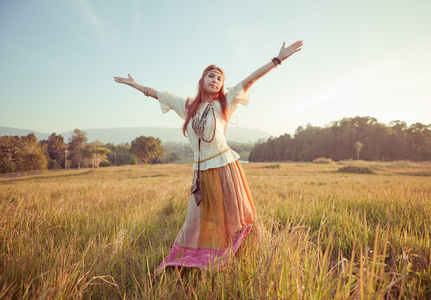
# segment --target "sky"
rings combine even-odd
[[[199,79],[204,68],[214,63],[226,72],[226,87],[235,85],[276,56],[284,40],[289,45],[298,40],[304,40],[304,48],[250,87],[250,106],[240,106],[229,125],[262,130],[272,135],[293,134],[300,125],[323,126],[346,117],[370,116],[385,124],[399,119],[410,125],[414,123],[431,124],[431,0],[365,0],[243,1],[161,0],[157,1],[79,0],[0,0],[0,126],[27,129],[47,133],[60,133],[75,129],[130,127],[182,127],[183,121],[172,111],[162,115],[158,102],[127,86],[114,82],[113,76],[126,77],[129,72],[140,84],[188,98],[195,96]]]

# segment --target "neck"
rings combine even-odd
[[[208,94],[206,92],[202,99],[203,104],[204,103],[206,102],[211,103],[213,100],[215,96],[215,94]]]

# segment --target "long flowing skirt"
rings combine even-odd
[[[185,222],[177,237],[169,254],[156,269],[156,274],[161,273],[165,266],[173,266],[194,267],[206,270],[210,268],[217,268],[225,264],[231,255],[235,254],[243,242],[245,237],[251,229],[255,215],[255,209],[244,173],[239,162],[235,161],[223,167],[201,171],[201,184],[203,200],[197,207],[193,194],[189,200],[188,210]]]

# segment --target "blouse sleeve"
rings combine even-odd
[[[178,96],[171,94],[168,92],[164,92],[158,91],[157,95],[160,106],[163,113],[167,113],[170,109],[173,109],[181,118],[185,120],[187,115],[186,110],[186,102],[187,100]]]
[[[230,119],[234,114],[237,108],[238,104],[242,104],[243,105],[248,106],[249,102],[249,95],[248,91],[244,93],[243,87],[241,82],[234,87],[233,88],[229,88],[226,97],[228,108],[228,119]]]

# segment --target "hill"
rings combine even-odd
[[[12,135],[13,136],[25,136],[32,132],[34,133],[38,140],[44,140],[48,138],[50,134],[38,132],[33,130],[27,129],[22,129],[7,127],[0,127],[0,136]]]
[[[88,141],[90,142],[98,140],[103,143],[111,143],[116,144],[125,143],[129,143],[137,137],[142,135],[147,136],[151,136],[160,138],[162,142],[179,142],[186,143],[189,141],[183,136],[180,128],[143,127],[134,127],[130,128],[115,128],[93,129],[80,129],[87,133]],[[227,140],[242,143],[253,143],[261,139],[268,139],[271,135],[263,131],[259,130],[231,126],[227,129],[226,134]],[[27,129],[20,129],[8,127],[0,127],[0,136],[9,135],[16,135],[21,136],[33,132],[40,141],[48,138],[50,134],[38,132]],[[73,131],[59,133],[68,141]]]

